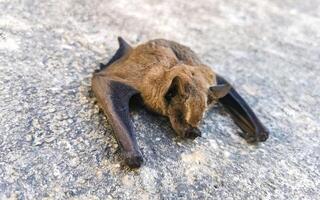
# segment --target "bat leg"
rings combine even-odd
[[[129,108],[129,104],[130,98],[134,95],[139,94],[136,90],[129,86],[117,81],[108,80],[104,77],[98,75],[94,75],[92,79],[92,87],[97,99],[100,106],[103,110],[107,117],[113,129],[114,135],[119,145],[123,155],[126,166],[127,165],[131,168],[136,168],[140,167],[143,162],[143,158],[138,146],[137,143],[133,126],[130,117]]]
[[[262,124],[253,111],[245,101],[238,93],[233,87],[232,87],[229,93],[224,97],[219,99],[219,101],[227,110],[230,114],[236,124],[241,128],[244,133],[239,135],[241,136],[251,143],[255,142],[264,141],[268,139],[269,133],[265,126]],[[221,76],[217,75],[217,80],[218,84],[230,84]]]

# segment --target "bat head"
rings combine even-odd
[[[209,75],[207,75],[198,71],[193,67],[192,71],[186,70],[175,71],[170,85],[164,96],[167,108],[166,107],[167,113],[173,128],[179,135],[190,138],[194,138],[202,135],[198,127],[208,105],[216,101],[220,98],[226,95],[230,89],[230,85],[210,85],[209,80],[205,77]]]

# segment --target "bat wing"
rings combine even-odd
[[[113,129],[115,137],[121,149],[126,163],[129,167],[134,168],[140,167],[143,161],[143,159],[137,143],[134,130],[130,116],[129,109],[129,102],[132,96],[139,94],[137,90],[130,86],[126,84],[121,82],[108,79],[108,77],[101,76],[97,73],[95,73],[92,79],[92,89],[96,96],[99,104],[102,109],[107,116]],[[119,47],[114,55],[107,64],[100,64],[100,71],[105,69],[112,64],[120,59],[124,56],[129,53],[132,48],[122,37],[118,37]]]
[[[129,109],[129,102],[132,96],[138,94],[138,91],[130,86],[118,81],[110,80],[106,79],[106,77],[97,75],[95,74],[92,79],[92,89],[95,94],[99,104],[102,109],[107,116],[110,123],[113,129],[115,137],[121,149],[124,154],[125,162],[129,167],[133,168],[140,167],[143,161],[143,159],[139,149],[136,141],[134,129],[130,118]]]
[[[236,124],[245,132],[242,136],[249,142],[265,141],[268,137],[269,134],[268,131],[263,124],[262,124],[253,111],[245,101],[233,87],[232,87],[229,93],[218,101],[223,105],[231,115]],[[230,84],[221,76],[217,75],[217,80],[218,84]]]
[[[118,39],[119,47],[115,54],[114,55],[109,61],[108,63],[104,64],[101,63],[100,66],[100,70],[98,71],[100,71],[106,68],[113,63],[118,60],[129,52],[132,48],[123,38],[119,36]]]

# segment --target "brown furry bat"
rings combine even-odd
[[[94,73],[92,80],[92,88],[97,98],[99,104],[110,121],[116,138],[124,154],[125,161],[128,166],[133,168],[138,167],[142,164],[143,160],[142,156],[136,142],[135,135],[129,114],[129,101],[132,96],[139,95],[148,109],[160,114],[168,117],[175,132],[179,135],[185,137],[193,138],[201,135],[198,125],[201,120],[206,109],[210,104],[219,102],[227,108],[234,120],[245,133],[241,135],[249,142],[264,141],[268,138],[268,132],[258,119],[250,108],[230,84],[224,79],[216,74],[207,66],[202,63],[194,52],[187,47],[172,41],[161,39],[153,40],[133,48],[119,36],[119,48],[117,52],[107,64],[101,64],[101,69]]]

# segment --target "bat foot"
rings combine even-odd
[[[126,153],[124,157],[125,157],[124,160],[125,163],[129,168],[134,169],[132,168],[137,168],[141,167],[141,166],[143,163],[143,158],[140,152],[138,154],[136,153]]]

